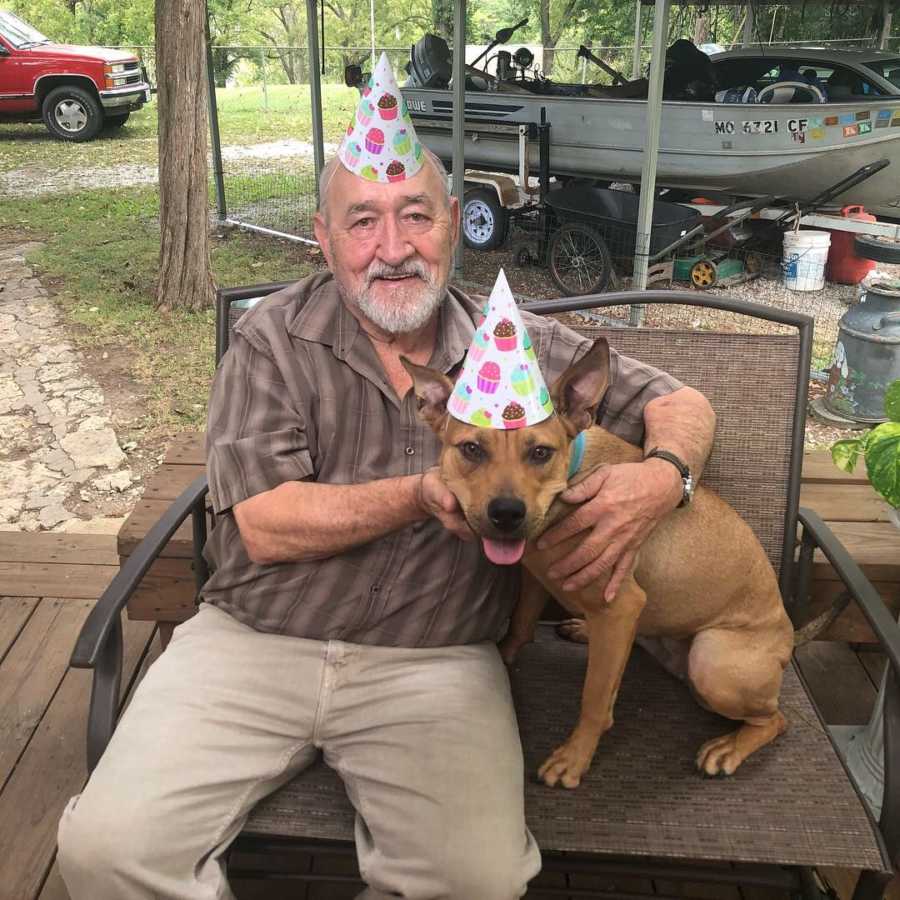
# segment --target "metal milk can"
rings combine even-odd
[[[859,303],[852,305],[840,319],[838,336],[832,360],[827,390],[824,402],[830,412],[861,422],[877,423],[886,421],[883,405],[886,387],[900,377],[900,279],[879,278],[865,285]]]

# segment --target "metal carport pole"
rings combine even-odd
[[[641,65],[641,12],[642,0],[636,0],[635,7],[634,43],[633,48],[632,71],[632,79],[637,79],[640,77]]]
[[[640,186],[640,195],[632,290],[641,291],[646,288],[649,251],[651,239],[653,205],[655,190],[661,118],[666,45],[670,0],[656,0],[652,40],[647,107],[647,137],[644,154]],[[633,305],[631,309],[631,324],[640,326],[643,316],[643,306]]]
[[[465,75],[466,23],[466,0],[455,0],[454,23],[453,65],[452,69],[453,91],[453,106],[452,125],[453,143],[452,166],[452,192],[458,203],[462,215],[464,196],[464,171]],[[463,272],[463,242],[461,234],[455,253],[454,265],[455,275],[460,276]]]
[[[319,48],[319,43],[317,29],[317,0],[306,0],[308,55],[308,63],[310,75],[310,88],[313,146],[317,197],[319,179],[324,166],[324,139],[321,94],[321,86]]]

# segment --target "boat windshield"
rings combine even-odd
[[[42,43],[49,43],[49,39],[37,30],[10,12],[0,10],[0,33],[14,48],[19,49]]]
[[[894,58],[892,59],[879,59],[866,62],[864,65],[899,88],[900,88],[900,58]]]

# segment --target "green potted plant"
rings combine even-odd
[[[880,424],[858,437],[836,441],[831,448],[832,459],[837,466],[848,473],[853,471],[861,455],[865,460],[868,478],[874,489],[889,503],[891,519],[900,528],[900,448],[900,378],[888,386],[884,399],[884,408],[888,421]]]

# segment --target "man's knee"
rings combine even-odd
[[[499,855],[488,858],[475,859],[471,857],[447,862],[454,870],[446,873],[450,893],[447,895],[455,900],[470,900],[477,897],[481,900],[516,900],[525,894],[529,880],[537,874],[537,864],[521,854]]]

